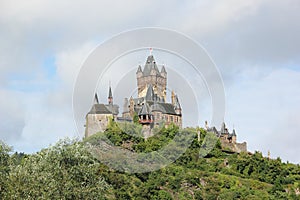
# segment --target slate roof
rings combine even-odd
[[[142,106],[142,107],[139,112],[139,115],[146,115],[150,113],[149,110],[147,103],[144,103]]]
[[[145,99],[147,100],[145,101],[153,101],[154,99],[154,93],[153,88],[151,83],[148,87]]]
[[[154,109],[150,111],[159,111],[165,114],[168,114],[177,115],[175,111],[175,109],[173,105],[174,104],[168,103],[158,102],[150,101],[145,102],[148,104],[150,108],[152,108]]]
[[[94,104],[91,109],[89,113],[87,114],[112,114],[112,112],[107,109],[107,107],[103,104]]]
[[[160,74],[160,73],[158,69],[157,65],[154,59],[153,55],[149,55],[146,62],[145,67],[144,65],[143,75],[146,76],[150,75],[152,69],[154,69],[159,76]]]

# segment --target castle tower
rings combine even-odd
[[[125,98],[124,100],[123,109],[123,113],[128,113],[129,111],[129,103],[128,98]]]
[[[166,100],[166,93],[167,77],[167,73],[164,66],[162,66],[161,73],[159,70],[153,55],[149,55],[145,64],[143,71],[141,66],[139,66],[137,72],[136,72],[138,91],[138,97],[144,97],[146,94],[148,87],[151,84],[153,86],[154,94],[163,101],[165,102]]]
[[[176,92],[172,91],[171,96],[171,101],[172,105],[176,106],[175,105],[175,93]]]
[[[131,117],[135,116],[134,115],[135,110],[134,109],[135,103],[133,98],[131,95],[129,102],[129,106],[130,104],[129,108],[129,112]]]
[[[85,137],[87,137],[94,134],[98,132],[103,132],[106,128],[108,124],[110,118],[114,119],[114,114],[118,112],[118,106],[114,106],[113,109],[110,110],[110,108],[108,106],[101,103],[99,103],[98,95],[96,94],[95,93],[94,102],[90,110],[87,114],[86,116],[85,133]]]

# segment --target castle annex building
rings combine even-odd
[[[167,102],[166,98],[167,76],[167,72],[164,65],[159,66],[154,59],[153,55],[149,55],[144,66],[143,67],[139,65],[136,73],[138,96],[124,99],[123,111],[121,116],[119,116],[119,106],[113,103],[113,97],[111,87],[109,87],[108,99],[108,103],[104,104],[99,102],[97,94],[95,94],[94,103],[91,109],[86,116],[86,125],[85,136],[87,137],[98,132],[101,132],[105,130],[108,124],[110,117],[116,121],[123,121],[132,122],[135,115],[138,115],[139,123],[143,125],[143,133],[145,138],[150,137],[152,128],[161,124],[168,126],[171,122],[182,128],[182,111],[178,96],[172,90],[171,98],[171,102]]]
[[[226,126],[225,122],[222,123],[221,128],[220,130],[217,130],[217,128],[213,126],[214,127],[209,127],[207,121],[205,123],[205,130],[206,128],[207,132],[211,132],[215,134],[216,136],[220,138],[220,141],[223,149],[226,149],[233,152],[247,152],[247,144],[246,142],[240,143],[237,142],[237,136],[234,127],[231,134]]]

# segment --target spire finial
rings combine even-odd
[[[150,55],[152,55],[153,48],[151,46],[149,50],[150,51]]]

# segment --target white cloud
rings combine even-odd
[[[257,9],[263,1],[262,0],[246,1],[229,0],[227,1],[197,1],[189,5],[187,10],[191,12],[183,16],[182,25],[184,31],[192,34],[197,37],[202,36],[206,36],[215,33],[222,32],[228,28],[231,24],[237,21],[243,21],[243,18],[250,17],[254,15]]]
[[[74,134],[71,102],[73,84],[80,66],[90,51],[100,42],[121,31],[142,26],[160,26],[184,32],[203,44],[219,67],[223,75],[228,95],[228,117],[229,125],[234,123],[242,140],[247,140],[251,150],[257,149],[265,152],[270,149],[272,155],[282,157],[287,160],[299,162],[296,153],[299,149],[294,139],[299,128],[299,107],[296,102],[300,102],[298,93],[300,61],[300,28],[297,24],[300,17],[298,0],[274,1],[263,1],[259,0],[249,1],[228,0],[224,1],[189,1],[185,2],[173,1],[82,1],[36,1],[0,1],[0,73],[1,103],[0,107],[1,119],[1,138],[11,141],[12,136],[16,138],[15,143],[18,149],[37,149],[60,136]],[[55,59],[53,66],[54,77],[49,77],[42,66],[49,56]],[[31,91],[23,89],[38,88]],[[32,143],[40,144],[33,147]]]
[[[2,140],[7,141],[12,141],[16,138],[19,138],[22,131],[25,125],[25,111],[24,106],[21,99],[23,97],[22,93],[18,92],[15,92],[7,90],[0,89],[0,97],[1,95],[0,102],[0,135]]]
[[[300,94],[298,88],[300,84],[300,72],[287,69],[278,69],[265,76],[257,78],[255,74],[248,73],[248,69],[242,73],[250,75],[247,78],[232,85],[228,90],[228,101],[227,118],[231,124],[234,123],[237,130],[239,138],[248,142],[249,149],[253,151],[256,150],[262,151],[265,155],[269,149],[273,156],[279,156],[286,160],[300,163],[299,157],[295,153],[300,151],[300,147],[297,140],[300,128]],[[244,76],[241,74],[236,74],[236,76]]]

